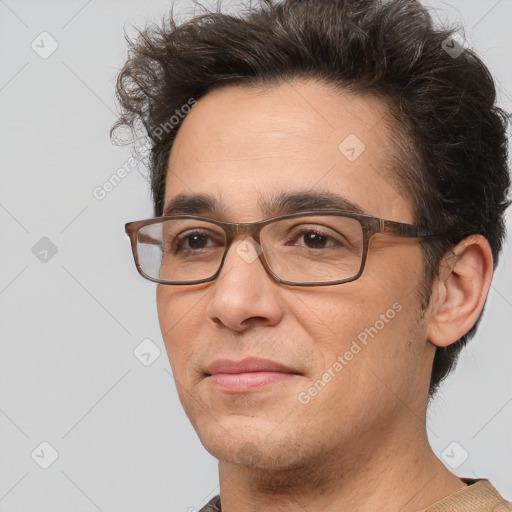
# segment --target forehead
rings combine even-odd
[[[336,91],[330,87],[319,83],[294,81],[268,88],[228,86],[213,91],[201,98],[185,119],[177,134],[169,159],[165,196],[166,205],[178,196],[209,195],[219,207],[212,213],[241,222],[258,220],[268,215],[261,205],[268,205],[271,199],[287,193],[336,194],[361,211],[393,220],[410,222],[412,217],[408,203],[390,178],[393,143],[388,121],[389,113],[385,104],[377,98]]]

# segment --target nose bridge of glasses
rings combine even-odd
[[[226,243],[226,253],[234,243],[237,248],[236,253],[240,250],[245,251],[239,248],[247,238],[252,238],[253,242],[250,243],[259,254],[260,250],[256,248],[260,248],[260,236],[261,222],[256,222],[254,223],[235,223],[225,226],[225,231],[227,236]],[[253,245],[255,241],[256,246]]]
[[[259,227],[260,223],[237,223],[231,225],[229,231],[228,235],[231,240],[235,238],[244,238],[249,236],[257,240],[259,237]]]

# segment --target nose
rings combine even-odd
[[[210,320],[218,325],[240,332],[255,324],[266,326],[276,325],[281,320],[284,311],[279,291],[279,285],[266,270],[259,257],[261,253],[261,248],[251,237],[240,240],[235,240],[227,252],[223,266],[219,275],[214,283],[207,309],[207,315]]]

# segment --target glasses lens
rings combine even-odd
[[[167,281],[184,282],[200,280],[211,277],[219,268],[226,245],[226,238],[224,230],[215,224],[194,219],[173,219],[145,226],[137,232],[137,254],[142,271],[151,278]]]
[[[264,227],[261,233],[260,241],[269,266],[276,275],[283,280],[303,283],[336,281],[350,278],[358,273],[362,262],[363,246],[363,228],[357,219],[332,215],[310,215],[279,220]]]

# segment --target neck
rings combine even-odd
[[[298,467],[275,470],[252,468],[221,461],[219,467],[221,504],[223,512],[253,512],[263,509],[267,512],[281,512],[289,510],[306,510],[310,512],[330,512],[334,509],[342,511],[363,512],[378,510],[383,511],[418,512],[444,497],[464,487],[464,483],[445,468],[432,451],[424,427],[416,420],[413,428],[397,430],[395,426],[377,436],[359,436],[354,446],[344,447],[336,452],[332,450]]]

